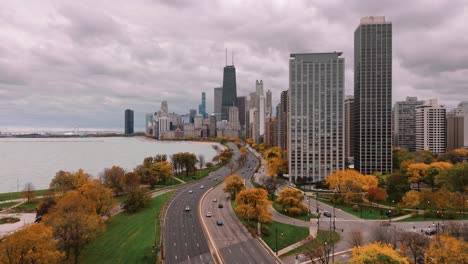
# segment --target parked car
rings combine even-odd
[[[223,208],[223,204],[221,202],[219,205],[218,203],[218,208]]]
[[[222,220],[220,219],[219,218],[216,222],[216,223],[218,226],[222,226],[223,224]]]
[[[188,206],[186,206],[184,210],[186,211],[190,211],[190,207]]]
[[[213,214],[209,211],[206,212],[206,217],[211,217],[212,215]]]
[[[325,211],[324,210],[323,215],[327,217],[331,217],[331,213],[327,211]]]

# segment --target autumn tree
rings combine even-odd
[[[310,243],[307,243],[307,245],[304,250],[303,253],[308,259],[312,261],[312,263],[328,264],[330,261],[330,255],[333,245],[332,243],[315,238],[316,239],[312,238]]]
[[[410,190],[410,187],[406,176],[402,175],[402,173],[398,171],[396,171],[389,175],[388,176],[386,182],[387,182],[386,186],[386,190],[388,195],[388,200],[397,202],[400,201],[404,194]]]
[[[8,264],[39,263],[57,264],[62,263],[63,254],[57,250],[57,241],[53,236],[53,232],[52,228],[41,223],[29,225],[17,231],[12,234],[5,237],[0,241],[0,263]]]
[[[416,183],[418,187],[418,190],[420,190],[420,184],[426,176],[429,165],[428,165],[424,163],[415,163],[410,165],[409,164],[406,174],[408,177],[408,181],[411,183]]]
[[[125,174],[121,179],[120,185],[121,185],[123,190],[126,192],[139,188],[140,184],[140,179],[138,175],[132,172],[129,172]]]
[[[388,196],[386,191],[385,190],[385,189],[378,187],[370,187],[367,192],[366,197],[369,201],[369,202],[373,203],[375,201],[382,201],[386,199],[387,199]]]
[[[270,199],[273,199],[274,196],[276,191],[279,190],[280,187],[285,185],[287,181],[277,176],[265,176],[260,178],[260,182],[263,187],[267,190],[270,196]]]
[[[35,193],[34,191],[35,189],[32,183],[30,182],[29,182],[25,184],[22,194],[22,197],[26,198],[28,203],[33,199],[35,198]]]
[[[360,247],[356,247],[352,249],[352,257],[350,261],[351,264],[367,264],[372,263],[401,264],[409,264],[409,260],[404,257],[400,256],[398,252],[394,250],[392,244],[387,244],[376,242]]]
[[[86,198],[94,204],[96,211],[98,215],[109,215],[112,204],[112,190],[103,185],[97,178],[92,180],[88,181],[77,190]]]
[[[425,259],[425,263],[435,263],[433,264],[442,263],[468,263],[468,242],[462,241],[450,236],[442,235],[437,239],[434,239],[430,244],[428,250],[426,250]]]
[[[84,246],[101,231],[104,229],[103,219],[96,213],[96,208],[93,202],[77,191],[72,190],[66,192],[63,196],[45,217],[44,222],[53,228],[54,237],[58,240],[58,244],[59,250],[65,251],[65,258],[69,261],[73,255],[73,262],[78,263],[78,258]]]
[[[378,180],[376,176],[372,175],[364,175],[354,170],[347,169],[343,170],[336,171],[332,173],[326,178],[326,182],[330,187],[330,188],[338,191],[342,195],[344,194],[349,199],[355,200],[353,199],[357,196],[360,200],[362,196],[357,193],[359,193],[368,191],[371,188],[376,188],[378,185]]]
[[[190,172],[194,172],[196,168],[195,167],[196,163],[198,162],[195,154],[186,152],[180,152],[182,153],[177,153],[172,155],[171,157],[171,161],[176,173],[181,172],[185,172],[185,176],[187,177],[188,176]]]
[[[117,196],[123,191],[123,188],[121,184],[121,180],[122,178],[125,174],[126,173],[124,169],[118,166],[113,166],[110,168],[105,168],[103,174],[102,172],[101,178],[105,186],[112,189],[116,197]]]
[[[421,201],[421,198],[419,192],[415,190],[411,190],[404,195],[400,204],[401,206],[410,207],[414,207],[420,205]]]
[[[46,195],[41,199],[40,200],[39,204],[38,204],[36,212],[37,216],[41,216],[47,214],[51,208],[53,208],[56,204],[56,198],[51,194],[47,195]]]
[[[457,163],[447,170],[447,172],[442,176],[445,178],[443,181],[449,190],[462,193],[463,194],[467,192],[468,190],[468,163]]]
[[[235,200],[237,205],[235,210],[238,215],[242,218],[246,219],[249,221],[253,220],[264,223],[272,221],[272,216],[268,209],[272,202],[268,200],[268,194],[266,190],[259,188],[253,188],[255,189],[243,190],[237,195]]]
[[[130,213],[134,213],[141,209],[146,207],[149,203],[150,202],[150,198],[148,194],[142,190],[140,189],[133,189],[128,192],[128,196],[126,201],[123,202],[123,207],[122,207],[126,212]]]
[[[437,178],[441,173],[445,173],[453,166],[451,163],[447,162],[434,162],[429,165],[429,166],[423,179],[423,182],[431,186],[432,191],[434,191],[434,187],[435,187],[437,182]]]
[[[279,196],[276,200],[277,203],[281,205],[281,209],[291,215],[300,215],[308,211],[307,206],[303,205],[302,201],[304,198],[304,196],[300,190],[293,188],[284,188],[284,189],[280,191]]]
[[[422,256],[424,256],[424,253],[429,245],[430,241],[431,240],[427,237],[421,234],[413,232],[403,232],[400,236],[400,241],[401,245],[400,248],[404,255],[408,253],[413,257],[414,261],[414,263],[417,263],[417,259]]]
[[[240,176],[236,174],[231,175],[224,179],[225,185],[223,189],[225,193],[226,192],[230,194],[232,200],[236,199],[236,195],[245,189],[243,180]]]
[[[70,190],[76,190],[82,185],[92,178],[91,177],[88,173],[84,172],[81,168],[76,172],[70,172],[62,171],[62,170],[56,173],[56,175],[52,180],[50,184],[50,188],[59,191],[64,192]]]
[[[155,185],[162,183],[164,183],[172,177],[173,173],[173,166],[170,162],[166,161],[161,161],[153,162],[153,160],[149,161],[150,160],[145,159],[144,163],[136,168],[135,167],[134,173],[140,177],[141,183],[150,185],[151,188],[154,188]]]

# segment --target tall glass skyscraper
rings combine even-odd
[[[206,93],[204,92],[202,92],[202,102],[199,106],[199,113],[203,118],[207,118],[206,107]]]
[[[237,106],[237,102],[236,77],[236,71],[234,65],[224,66],[223,81],[222,104],[222,120],[228,120],[229,116],[229,107]]]
[[[324,180],[331,172],[345,168],[344,167],[344,60],[341,56],[341,52],[325,53],[291,54],[289,67],[290,79],[288,99],[289,103],[288,150],[288,156],[290,180],[297,182],[316,182]]]
[[[391,117],[392,113],[392,23],[385,21],[385,17],[371,17],[363,17],[354,33],[354,121],[355,126],[353,140],[355,169],[365,174],[371,174],[375,172],[388,173],[392,172],[392,122]]]
[[[130,109],[126,109],[125,112],[125,131],[124,129],[125,134],[133,134],[134,132],[134,111]]]

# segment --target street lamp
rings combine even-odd
[[[277,256],[278,254],[278,241],[277,237],[278,231],[276,226],[275,228],[275,251]]]

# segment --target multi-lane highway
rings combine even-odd
[[[231,206],[230,200],[223,191],[223,184],[219,184],[203,198],[201,205],[201,211],[202,219],[213,242],[215,248],[219,253],[222,262],[227,263],[250,263],[254,264],[269,263],[274,263],[278,261],[271,255],[267,251],[247,230],[238,219]],[[250,185],[250,178],[253,174],[258,163],[257,159],[250,152],[244,165],[235,172],[245,179],[246,183]],[[217,221],[221,220],[224,225],[218,225]],[[223,208],[219,208],[219,204],[223,204]],[[206,216],[209,211],[211,217]]]
[[[200,208],[198,208],[200,199],[206,191],[231,173],[230,169],[225,166],[193,184],[189,184],[178,190],[168,205],[164,221],[163,252],[163,259],[165,263],[215,263],[212,256],[201,225],[198,213]],[[235,144],[230,143],[230,147],[234,152],[232,160],[238,160],[239,152]],[[186,210],[187,206],[189,210]]]

